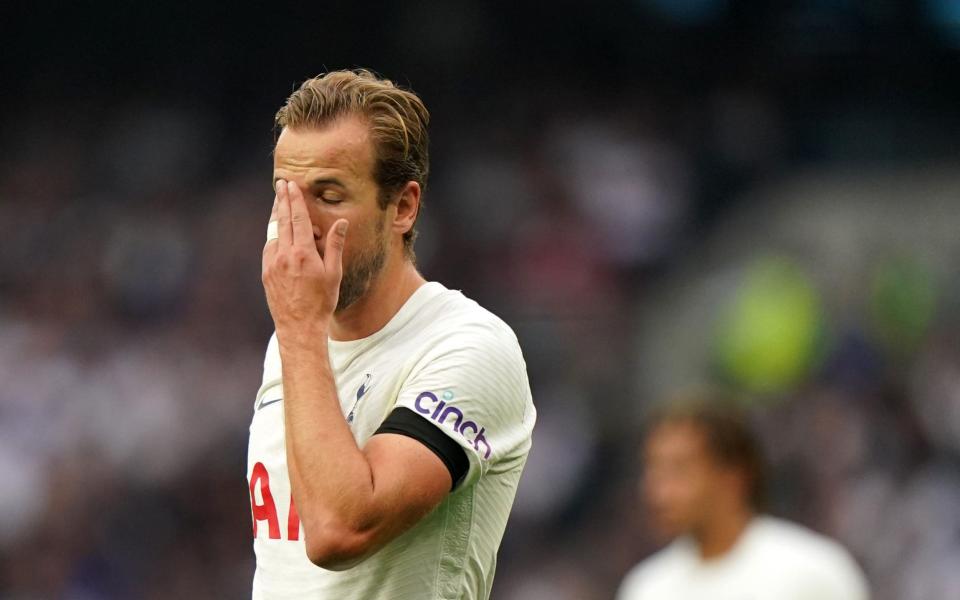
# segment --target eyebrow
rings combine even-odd
[[[342,188],[348,187],[340,180],[334,177],[321,177],[310,182],[311,187],[322,185],[335,185]],[[273,188],[275,188],[278,181],[284,178],[275,175],[272,179]]]
[[[347,188],[342,181],[334,177],[322,177],[313,180],[310,184],[312,188],[313,186],[326,185],[335,185],[342,188]]]

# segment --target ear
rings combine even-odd
[[[409,180],[402,190],[396,203],[396,212],[393,219],[392,226],[392,230],[400,236],[413,229],[419,214],[421,195],[422,192],[419,183]]]

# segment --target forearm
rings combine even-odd
[[[291,490],[303,527],[308,556],[314,563],[329,568],[343,568],[375,551],[436,506],[449,487],[434,456],[418,444],[400,436],[380,436],[390,439],[370,442],[360,451],[343,417],[327,350],[327,330],[337,305],[348,220],[340,218],[327,231],[323,255],[318,251],[307,205],[300,188],[294,182],[279,180],[271,221],[276,221],[276,236],[269,237],[263,251],[262,280],[277,332],[283,376],[285,442]]]
[[[316,335],[308,342],[280,346],[283,369],[284,411],[288,465],[294,499],[308,540],[322,545],[324,539],[342,540],[347,546],[363,545],[359,539],[376,527],[377,512],[374,507],[374,477],[369,462],[357,445],[343,417],[328,356],[325,335]]]

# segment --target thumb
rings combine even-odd
[[[346,219],[338,219],[331,227],[326,237],[324,259],[325,266],[328,272],[335,272],[339,278],[342,274],[342,257],[345,244],[346,235],[349,223]]]

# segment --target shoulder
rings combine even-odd
[[[526,367],[518,339],[511,327],[499,317],[459,291],[447,289],[439,284],[435,284],[439,290],[420,308],[416,319],[424,359],[423,364],[448,357],[457,365],[465,369],[478,368],[525,376]]]
[[[752,551],[791,569],[798,578],[815,581],[834,589],[850,590],[850,595],[843,595],[850,598],[866,597],[866,583],[862,571],[850,553],[839,542],[799,524],[771,517],[758,517],[752,527]]]
[[[409,367],[402,382],[396,403],[460,434],[456,439],[460,442],[465,430],[469,430],[471,447],[478,452],[481,446],[484,460],[513,459],[527,454],[536,416],[525,365],[516,336],[502,320],[458,292],[437,285],[440,291],[419,307],[411,326],[418,337],[416,350],[406,356]]]
[[[691,565],[690,553],[684,546],[683,540],[676,540],[667,546],[648,557],[631,569],[624,578],[617,594],[617,600],[641,600],[648,597],[662,597],[662,588],[675,579],[684,577],[684,573]]]
[[[753,538],[756,549],[777,554],[783,554],[795,559],[807,558],[813,560],[824,558],[829,559],[848,555],[847,551],[836,541],[797,523],[769,516],[756,517],[749,535]]]
[[[439,291],[421,308],[422,318],[427,318],[435,330],[446,332],[446,336],[466,341],[473,339],[483,342],[519,347],[517,338],[511,327],[498,316],[458,290],[451,290],[435,282],[427,285],[436,285]]]

